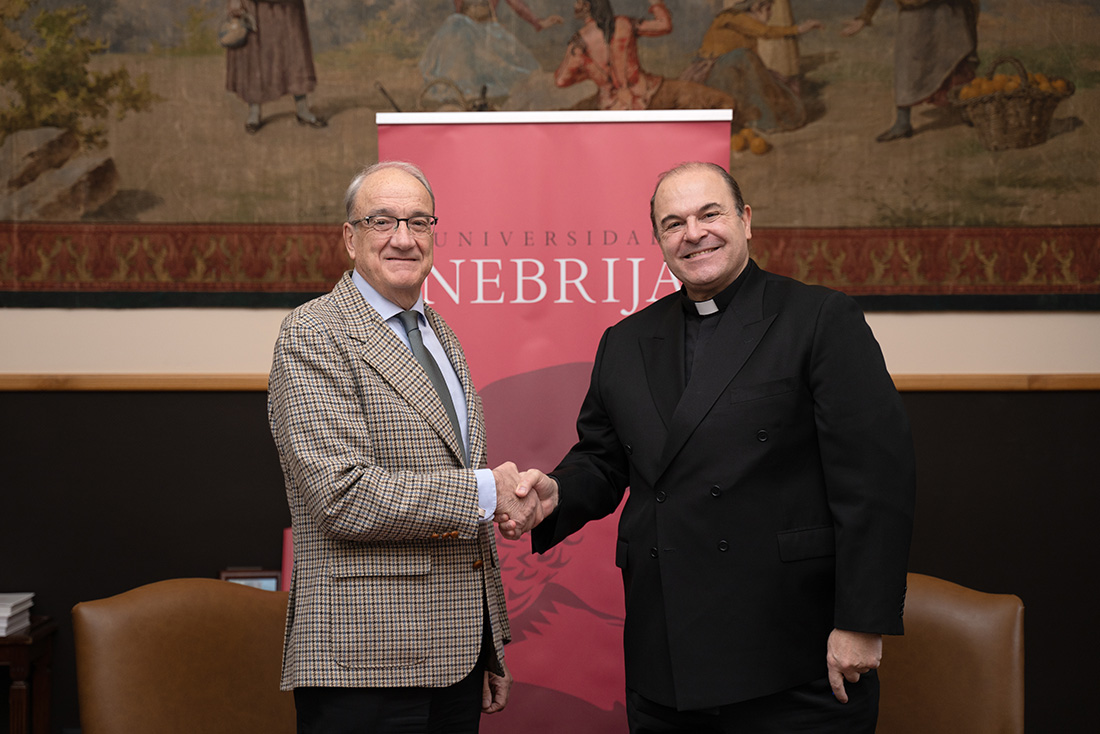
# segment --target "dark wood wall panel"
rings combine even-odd
[[[290,522],[276,451],[267,428],[264,393],[205,393],[123,392],[119,393],[27,392],[0,395],[0,589],[35,591],[35,611],[61,620],[54,665],[53,732],[79,728],[70,609],[76,602],[112,595],[149,582],[176,577],[215,577],[230,564],[279,568],[283,528]],[[7,694],[0,703],[0,733],[8,727]],[[6,671],[0,668],[0,684],[6,685]]]
[[[79,727],[70,610],[78,601],[106,596],[159,579],[186,576],[214,577],[227,565],[279,566],[282,528],[290,523],[277,458],[266,424],[264,392],[0,392],[0,590],[35,590],[37,611],[61,619],[55,667],[54,732],[74,731]],[[984,591],[1017,593],[1026,603],[1027,722],[1029,731],[1083,731],[1092,728],[1083,703],[1091,699],[1097,677],[1092,662],[1100,657],[1100,631],[1094,623],[1100,588],[1093,526],[1100,513],[1100,481],[1095,467],[1100,439],[1100,392],[905,392],[918,454],[918,508],[910,570],[938,576]],[[0,732],[7,731],[7,695],[0,696]],[[0,684],[7,686],[6,671],[0,668]]]

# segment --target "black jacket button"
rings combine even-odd
[[[714,498],[720,497],[722,491],[720,485],[713,485],[710,489],[710,493]]]
[[[667,496],[666,492],[662,491],[658,491],[656,494],[656,502],[661,503],[666,502]]]
[[[717,546],[719,551],[724,552],[728,551],[729,545],[726,540],[719,541]]]
[[[761,429],[756,434],[756,439],[761,442],[766,442],[769,438],[768,431]]]
[[[650,557],[656,559],[658,556],[658,550],[655,546],[650,549]]]

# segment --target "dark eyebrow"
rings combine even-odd
[[[696,216],[700,215],[713,208],[722,208],[721,204],[717,202],[709,202],[698,208],[694,213]],[[664,217],[660,220],[660,224],[663,226],[670,220],[682,220],[683,218],[678,215],[670,214]]]

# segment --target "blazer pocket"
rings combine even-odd
[[[415,666],[427,660],[430,644],[429,609],[431,559],[427,549],[399,548],[376,549],[368,547],[365,552],[338,556],[333,562],[327,583],[333,656],[339,666],[357,669],[385,669]]]
[[[801,381],[799,377],[793,376],[787,378],[751,385],[733,387],[728,390],[727,395],[728,403],[742,403],[789,393],[798,389]]]
[[[354,543],[352,548],[337,551],[333,557],[330,567],[330,576],[337,578],[368,576],[416,576],[429,574],[431,567],[430,552],[424,547],[378,546]]]
[[[834,527],[830,526],[816,527],[777,532],[778,549],[781,562],[788,562],[836,556]]]

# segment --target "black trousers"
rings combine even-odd
[[[472,671],[459,682],[443,688],[362,688],[306,687],[294,689],[298,734],[477,734],[480,724],[484,675],[492,644],[489,622],[486,618],[479,658]]]
[[[857,683],[844,682],[849,702],[842,705],[835,699],[827,677],[774,694],[705,711],[679,711],[648,700],[631,690],[627,689],[627,709],[630,734],[790,734],[794,732],[811,732],[815,734],[873,734],[877,723],[879,692],[879,681],[876,673],[872,671],[861,676]]]

